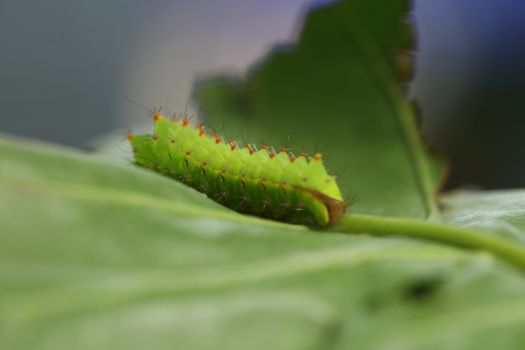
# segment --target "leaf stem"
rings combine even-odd
[[[436,241],[464,248],[490,252],[495,256],[521,269],[525,272],[525,248],[503,239],[473,230],[440,223],[411,219],[397,218],[354,214],[342,216],[335,226],[330,229],[333,231],[351,233],[367,233],[373,235],[379,235],[383,236],[394,235],[419,238]]]

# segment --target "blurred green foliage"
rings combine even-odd
[[[342,348],[377,349],[492,349],[502,344],[508,349],[520,349],[525,338],[525,281],[522,273],[486,254],[470,253],[436,244],[408,240],[310,231],[300,227],[276,223],[241,215],[221,207],[189,187],[143,169],[116,165],[74,152],[4,137],[0,144],[0,302],[0,349],[70,349],[73,343],[76,349],[247,349],[311,349]],[[525,236],[525,215],[516,216],[516,208],[525,208],[524,193],[457,194],[444,200],[456,209],[443,218],[454,224],[471,226],[473,216],[484,231],[522,241]]]
[[[410,25],[405,21],[408,9],[407,1],[401,0],[381,3],[366,1],[344,1],[328,6],[324,6],[308,14],[296,45],[278,49],[251,71],[245,80],[229,76],[217,77],[198,84],[195,93],[204,116],[210,125],[224,129],[228,136],[246,141],[272,144],[278,149],[284,146],[297,153],[304,150],[318,150],[326,154],[326,166],[338,176],[338,183],[354,201],[351,212],[423,218],[431,212],[435,185],[428,162],[419,140],[411,106],[397,83],[409,73],[410,65],[407,59],[410,55],[411,33]]]
[[[434,243],[398,238],[385,238],[314,231],[237,214],[222,207],[184,185],[145,170],[113,163],[65,149],[4,137],[0,141],[0,349],[6,349],[218,349],[521,349],[525,340],[525,281],[521,272],[485,253],[474,253]],[[423,218],[431,208],[437,173],[419,143],[410,106],[397,86],[398,67],[391,53],[395,47],[407,49],[408,27],[403,21],[407,10],[405,1],[373,2],[347,1],[318,8],[308,16],[297,46],[286,52],[274,53],[243,81],[228,79],[201,85],[197,93],[212,124],[220,124],[235,137],[245,134],[246,139],[311,149],[318,146],[328,153],[328,163],[358,200],[350,211]],[[525,241],[525,197],[523,191],[458,193],[443,197],[445,212],[433,219],[478,229],[480,234],[498,235],[519,245]]]

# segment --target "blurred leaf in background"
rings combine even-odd
[[[204,116],[210,125],[221,128],[232,137],[289,148],[294,152],[318,150],[326,154],[327,167],[337,175],[344,192],[355,197],[351,212],[424,218],[435,210],[433,202],[437,184],[432,177],[429,162],[422,150],[411,107],[398,85],[410,75],[410,52],[412,41],[412,33],[408,18],[408,1],[397,0],[381,3],[366,1],[341,1],[329,6],[322,6],[307,16],[296,45],[278,49],[251,71],[245,79],[221,77],[201,82],[195,92]]]

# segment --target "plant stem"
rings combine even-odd
[[[512,264],[525,271],[525,247],[485,233],[481,233],[473,230],[446,224],[410,219],[396,218],[366,215],[353,214],[342,216],[335,226],[330,229],[334,231],[352,233],[367,233],[373,235],[395,235],[425,239],[436,241],[470,249],[486,251]]]

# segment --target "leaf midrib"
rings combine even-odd
[[[386,64],[380,52],[370,39],[370,35],[352,22],[351,20],[347,22],[353,30],[345,31],[361,52],[364,58],[373,63],[368,66],[380,90],[384,93],[384,97],[391,103],[398,128],[400,136],[404,143],[407,151],[416,181],[425,210],[427,218],[432,219],[438,215],[439,211],[434,198],[435,189],[432,183],[432,178],[429,165],[422,150],[423,144],[418,133],[412,113],[406,103],[398,98],[398,92],[399,88],[393,83],[389,68]]]

